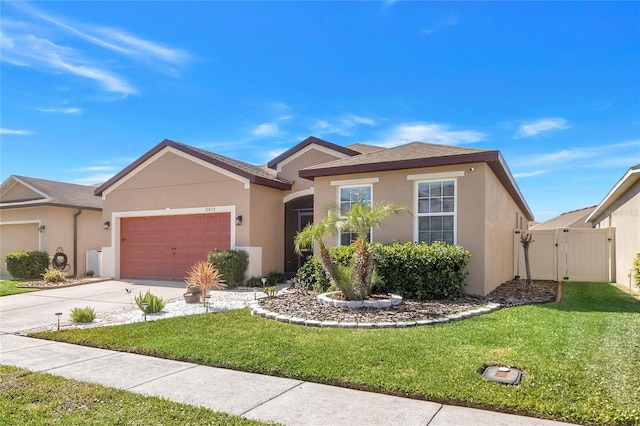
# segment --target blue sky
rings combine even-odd
[[[166,137],[254,164],[262,164],[310,135],[343,145],[365,143],[389,147],[417,140],[501,151],[537,220],[545,220],[563,212],[598,204],[628,168],[640,163],[640,3],[636,2],[301,2],[54,2],[1,2],[1,45],[0,180],[15,174],[85,184],[102,183]]]

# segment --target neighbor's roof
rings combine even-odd
[[[175,149],[244,178],[255,184],[286,190],[291,189],[292,183],[284,179],[277,177],[275,173],[263,167],[253,165],[205,150],[170,140],[165,139],[113,177],[95,190],[95,195],[100,195],[110,187],[162,150],[168,147]]]
[[[586,222],[593,222],[606,212],[619,198],[637,182],[640,180],[640,163],[630,168],[616,184],[605,197],[592,213],[587,217]]]
[[[596,206],[592,206],[572,211],[563,213],[555,217],[531,227],[532,230],[551,230],[559,228],[591,228],[591,226],[585,222],[585,219],[595,210]]]
[[[486,162],[524,214],[528,219],[533,221],[534,217],[519,189],[507,165],[499,151],[419,142],[413,142],[408,144],[392,148],[379,150],[306,168],[299,172],[299,176],[312,180],[317,177],[347,174],[399,170],[415,168]]]
[[[51,206],[88,209],[93,210],[102,210],[102,200],[94,195],[95,186],[88,186],[22,176],[12,175],[0,186],[0,208],[12,208],[46,206]],[[16,185],[22,185],[30,190],[33,196],[23,197],[13,199],[5,195]]]

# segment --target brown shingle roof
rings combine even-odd
[[[426,167],[484,162],[489,166],[528,220],[533,220],[534,217],[519,189],[507,165],[499,151],[495,150],[478,149],[419,142],[414,142],[393,148],[375,151],[306,168],[299,172],[299,176],[305,178],[313,180],[315,177],[408,169]]]
[[[337,174],[370,171],[393,170],[447,164],[456,164],[462,162],[474,162],[478,160],[464,161],[465,156],[497,152],[483,149],[476,149],[419,142],[414,142],[393,148],[376,150],[349,158],[336,160],[331,162],[309,167],[300,172],[301,177],[310,178]]]
[[[383,147],[382,147],[365,144],[359,143],[358,143],[346,146],[346,148],[356,151],[362,154],[369,153],[377,151],[387,149]]]
[[[94,195],[94,187],[63,182],[13,175],[5,181],[2,186],[10,185],[12,181],[22,184],[44,194],[28,200],[18,200],[2,199],[2,207],[16,207],[45,205],[65,207],[80,208],[95,210],[102,210],[102,200]],[[10,206],[6,206],[6,204],[11,204]]]
[[[291,182],[277,177],[274,173],[262,167],[256,166],[205,150],[170,140],[165,139],[153,148],[95,190],[95,195],[100,195],[106,190],[140,165],[157,153],[167,147],[171,147],[242,177],[255,184],[286,190],[291,189]]]

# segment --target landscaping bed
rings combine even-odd
[[[94,277],[82,277],[78,278],[71,278],[64,281],[58,282],[48,282],[43,280],[39,281],[24,282],[16,285],[17,288],[44,289],[49,289],[69,287],[85,284],[95,283],[110,280],[110,278]]]
[[[362,308],[341,308],[329,306],[319,303],[316,298],[317,293],[311,291],[305,294],[300,292],[287,292],[275,297],[260,299],[258,303],[263,309],[283,315],[321,321],[354,322],[374,323],[408,321],[413,321],[444,316],[451,314],[473,310],[491,303],[497,303],[503,306],[512,306],[536,303],[543,303],[556,300],[558,284],[551,281],[534,281],[530,290],[522,291],[523,286],[521,280],[512,280],[501,285],[488,295],[484,297],[468,295],[456,299],[448,300],[414,301],[404,300],[401,304],[387,308],[372,309]]]

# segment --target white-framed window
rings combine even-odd
[[[456,179],[444,179],[442,180],[416,181],[416,189],[415,197],[416,225],[416,238],[418,242],[425,242],[430,244],[436,241],[440,241],[455,245],[457,238],[456,220],[457,214]]]
[[[351,185],[347,186],[340,186],[338,190],[339,205],[342,212],[346,212],[350,211],[354,203],[360,202],[369,205],[372,203],[372,185]],[[340,232],[339,237],[339,245],[349,245],[356,239],[357,235],[352,232]],[[371,240],[371,231],[369,231],[369,240]]]

